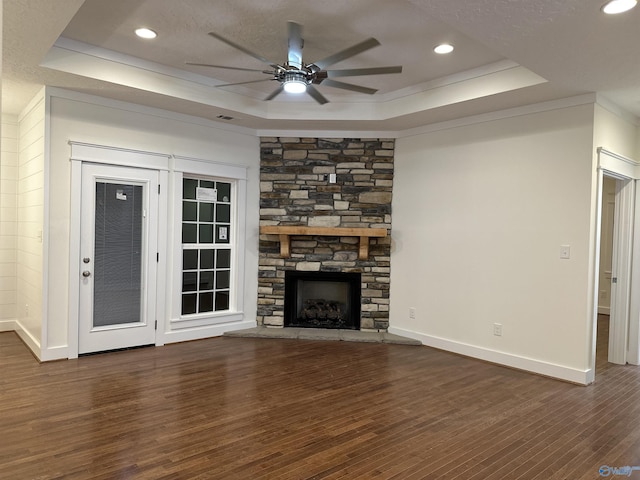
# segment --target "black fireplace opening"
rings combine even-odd
[[[284,327],[294,327],[360,330],[361,299],[361,273],[285,271],[285,294]]]

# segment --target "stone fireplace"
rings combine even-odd
[[[309,326],[320,328],[344,328],[386,332],[389,322],[389,292],[391,235],[391,206],[394,164],[394,139],[263,137],[261,141],[259,274],[258,305],[258,325],[273,327],[287,327],[309,319]],[[285,294],[291,289],[292,277],[298,285],[300,277],[311,278],[315,272],[320,284],[334,281],[332,275],[347,274],[352,279],[357,275],[359,286],[348,294],[338,293],[336,298],[325,298],[312,289],[307,300]],[[345,318],[330,323],[326,317],[341,317],[336,309],[345,308],[345,294],[357,306],[348,326],[341,325]],[[353,296],[359,290],[358,299]]]

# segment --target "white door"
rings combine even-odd
[[[155,344],[156,332],[156,295],[158,196],[158,171],[106,165],[82,164],[81,216],[81,253],[79,273],[80,279],[79,354],[151,344]]]

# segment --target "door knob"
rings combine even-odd
[[[87,270],[86,270],[82,272],[83,277],[89,277],[91,274],[91,272]]]

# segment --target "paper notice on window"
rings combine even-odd
[[[219,239],[222,240],[227,240],[227,227],[220,227],[219,232]]]
[[[196,200],[201,201],[213,202],[217,201],[217,189],[213,188],[198,187],[196,190]]]
[[[122,189],[117,189],[116,192],[116,199],[118,200],[122,200],[126,201],[127,200],[127,196]]]

